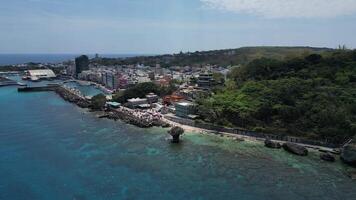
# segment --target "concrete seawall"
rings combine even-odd
[[[31,87],[22,87],[18,88],[18,92],[41,92],[50,91],[54,91],[59,87],[61,86],[57,85],[47,85],[47,86]]]

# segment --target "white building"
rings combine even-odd
[[[28,70],[28,75],[32,81],[33,80],[46,79],[56,78],[56,76],[54,72],[50,69],[42,69],[38,70]]]
[[[146,98],[140,99],[142,98],[132,98],[134,99],[129,99],[127,100],[129,107],[134,108],[142,104],[147,104],[148,102]]]

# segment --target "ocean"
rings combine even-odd
[[[30,62],[41,63],[59,63],[65,61],[72,60],[76,59],[74,58],[81,55],[82,54],[0,54],[0,68],[2,65],[6,65],[21,64]],[[101,54],[98,56],[109,58],[120,58],[137,56],[138,54]],[[94,55],[95,54],[90,54],[88,56],[93,59]]]
[[[142,129],[117,121],[96,118],[95,114],[62,100],[59,96],[52,92],[26,93],[18,93],[15,86],[0,88],[0,200],[86,200],[159,199],[185,200],[190,199],[216,199],[263,200],[268,199],[315,200],[352,200],[356,199],[356,182],[345,176],[345,171],[348,167],[340,162],[328,163],[320,160],[318,153],[312,153],[307,157],[299,157],[280,150],[267,149],[262,144],[246,141],[242,142],[216,136],[191,133],[185,133],[181,144],[175,145],[167,141],[167,129],[158,128]]]

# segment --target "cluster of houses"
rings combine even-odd
[[[179,89],[172,94],[161,98],[155,94],[146,94],[145,98],[138,98],[129,99],[125,105],[126,106],[133,109],[151,109],[153,108],[162,113],[175,113],[175,116],[187,118],[196,118],[195,106],[194,102],[197,98],[210,92],[210,89],[219,83],[213,78],[213,73],[219,73],[225,78],[230,68],[209,65],[201,67],[181,66],[162,67],[158,64],[154,66],[147,66],[139,64],[135,65],[106,66],[100,65],[95,62],[90,62],[88,56],[81,56],[76,58],[74,62],[68,62],[60,64],[65,66],[65,70],[62,71],[61,76],[73,77],[79,80],[89,81],[102,86],[112,92],[126,89],[140,83],[151,82],[161,86],[170,86],[174,79],[174,84],[179,85]],[[56,74],[51,69],[41,69],[39,70],[28,70],[23,78],[35,81],[43,79],[51,79],[56,78]],[[122,105],[115,102],[108,102],[108,106],[117,107]]]
[[[146,94],[145,98],[136,98],[128,99],[124,105],[129,108],[134,109],[155,109],[163,114],[170,113],[174,113],[178,117],[196,119],[196,108],[194,101],[198,98],[209,93],[210,89],[219,83],[213,78],[213,73],[220,73],[224,78],[230,70],[226,67],[212,66],[197,67],[183,66],[162,67],[158,64],[154,66],[147,66],[139,64],[135,65],[105,66],[101,66],[94,62],[91,63],[87,62],[85,56],[77,59],[75,65],[68,67],[66,73],[78,79],[97,83],[112,91],[124,90],[133,86],[139,83],[153,82],[161,86],[169,86],[174,79],[174,84],[179,84],[179,89],[172,94],[161,98],[155,94]],[[117,106],[122,106],[114,102],[110,102],[110,106],[116,105]]]

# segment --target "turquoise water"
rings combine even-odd
[[[356,199],[356,183],[344,175],[345,166],[340,163],[326,163],[319,160],[317,153],[306,157],[298,157],[279,150],[266,149],[260,144],[234,141],[214,136],[190,134],[184,135],[182,145],[172,145],[167,140],[166,130],[157,128],[141,129],[118,122],[96,118],[94,114],[65,102],[54,93],[49,92],[35,93],[17,93],[16,87],[0,88],[0,200],[52,199],[67,200],[151,199],[258,199],[330,199],[351,200]]]

